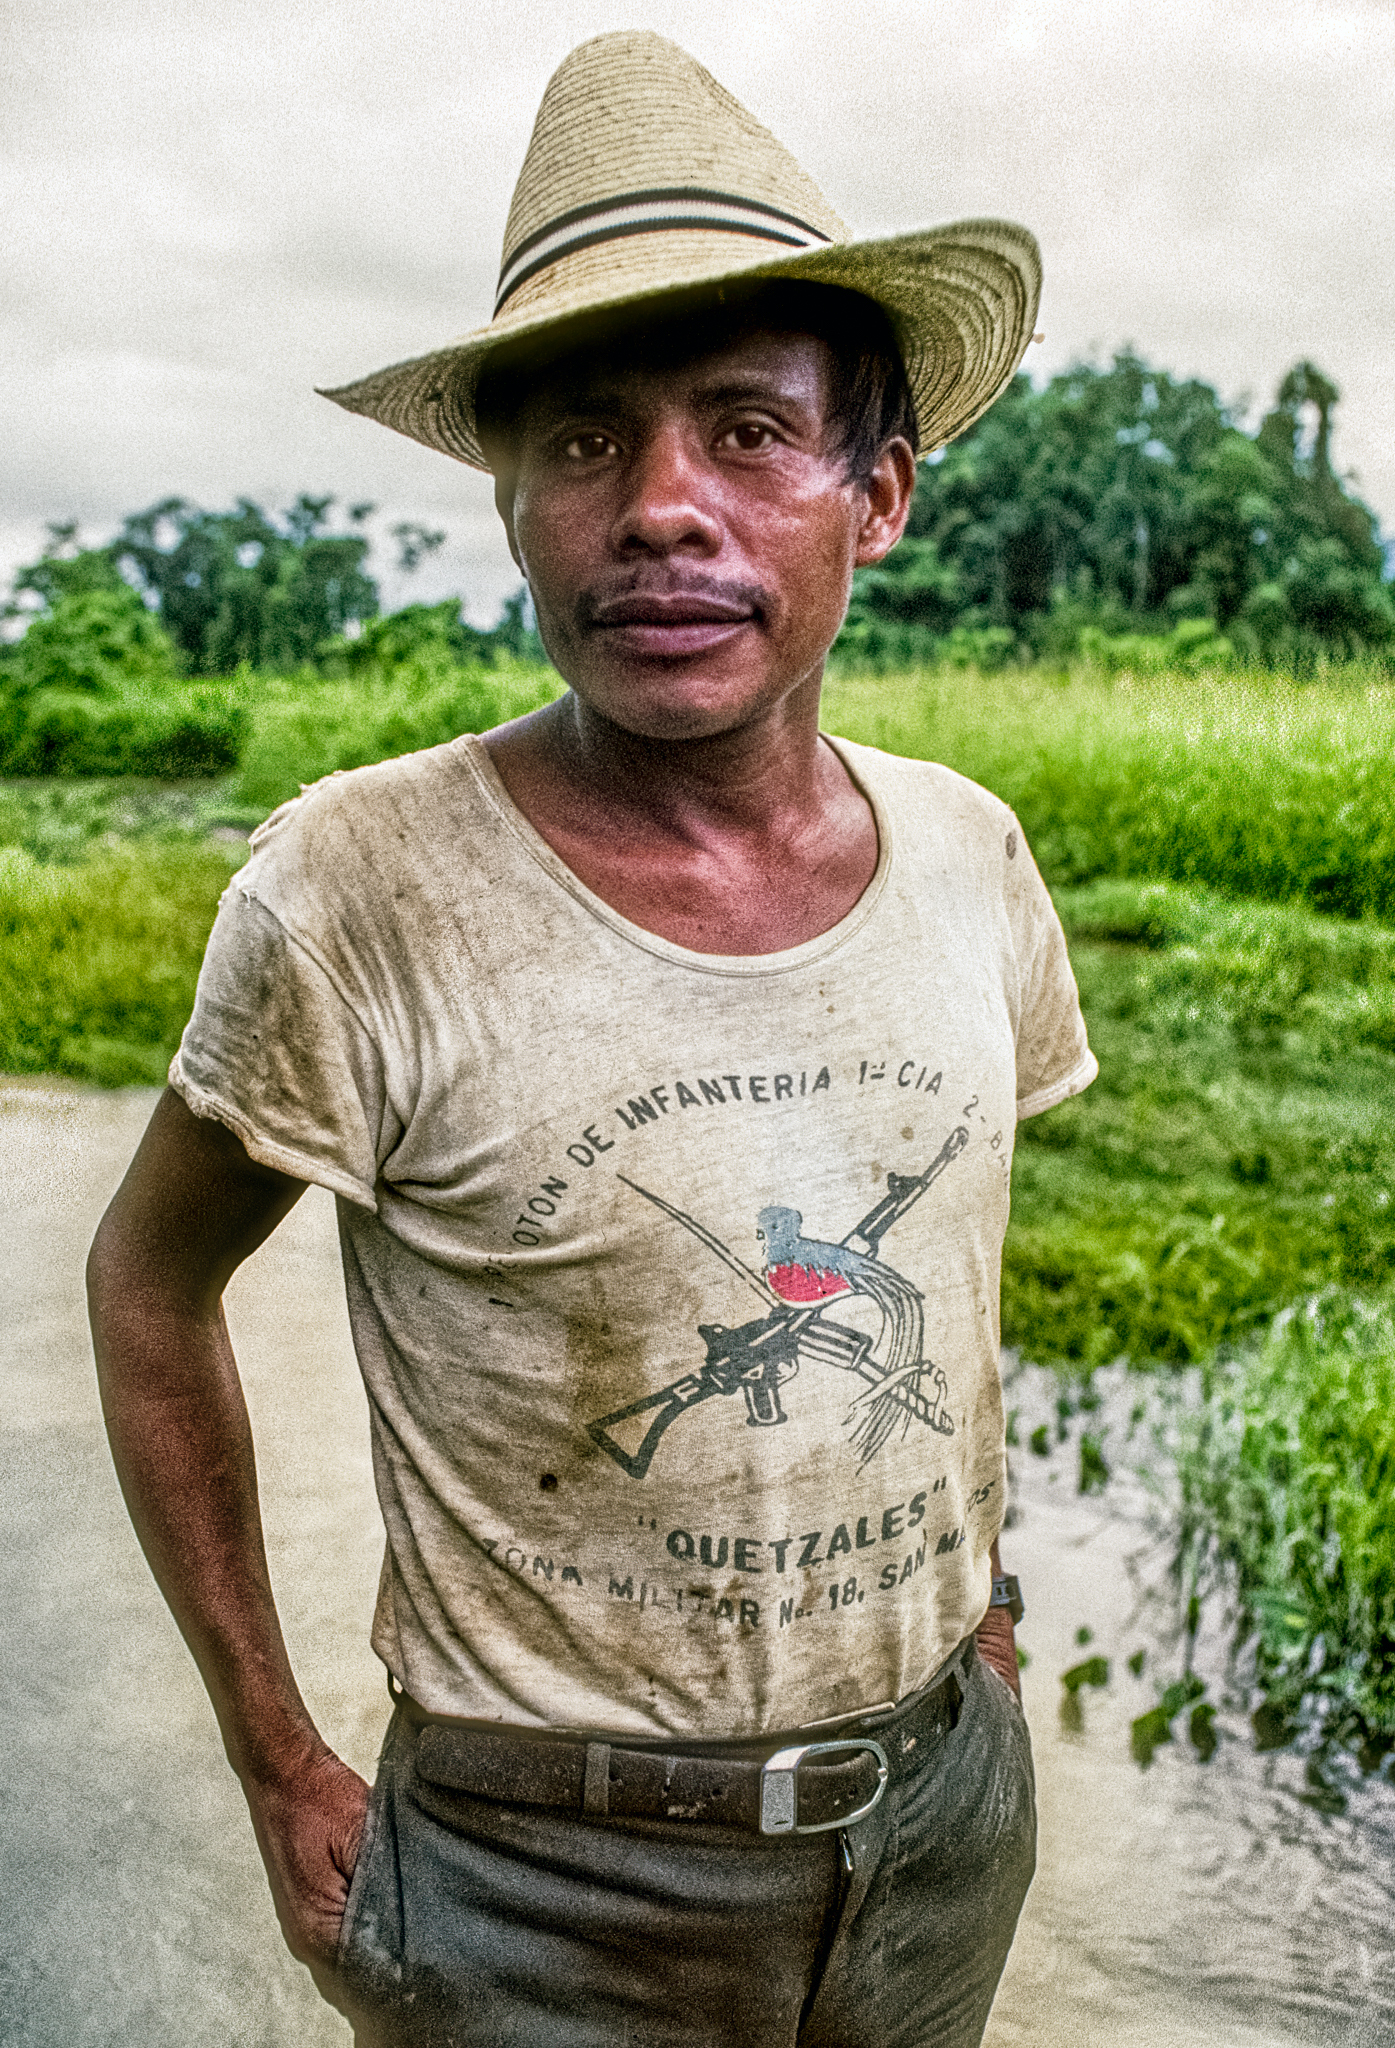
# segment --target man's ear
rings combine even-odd
[[[511,466],[502,466],[494,472],[494,497],[496,509],[503,524],[510,553],[516,565],[522,570],[523,566],[516,537],[514,520],[515,477]]]
[[[855,564],[860,568],[881,561],[902,537],[909,517],[916,480],[916,458],[907,439],[898,435],[884,444],[862,485],[865,496],[865,511],[857,542]]]

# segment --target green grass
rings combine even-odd
[[[547,703],[562,687],[554,671],[503,660],[493,667],[456,665],[438,650],[428,650],[385,674],[331,681],[310,677],[260,681],[250,704],[250,729],[232,785],[238,804],[264,814],[297,793],[301,785],[329,774],[449,740],[461,732],[485,730]]]
[[[1057,892],[1101,1075],[1085,1095],[1020,1128],[1014,1173],[1013,1217],[1004,1256],[1003,1335],[1030,1356],[1080,1374],[1116,1358],[1184,1365],[1240,1341],[1286,1306],[1331,1282],[1373,1290],[1395,1284],[1395,933],[1282,905],[1242,904],[1168,884],[1109,882]]]
[[[835,677],[826,700],[827,729],[906,755],[943,761],[993,790],[1015,808],[1051,885],[1077,884],[1110,875],[1195,883],[1238,898],[1301,902],[1345,916],[1368,915],[1395,925],[1395,686],[1383,672],[1356,666],[1302,685],[1265,673],[1106,679],[1085,671],[1065,678],[1044,670],[926,671],[895,678]]]
[[[41,861],[20,846],[0,847],[0,1071],[58,1073],[109,1085],[161,1082],[189,1011],[202,952],[221,891],[244,852],[187,837],[105,847],[88,859],[69,864]]]
[[[1003,1332],[1029,1354],[1081,1374],[1116,1357],[1182,1364],[1242,1339],[1295,1299],[1334,1280],[1370,1288],[1395,1280],[1392,1174],[1395,1161],[1395,932],[1395,875],[1395,689],[1384,675],[1355,668],[1309,684],[1244,674],[1149,678],[942,669],[898,678],[835,677],[825,705],[828,729],[911,755],[940,759],[996,791],[1018,811],[1064,918],[1101,1076],[1087,1095],[1021,1130],[1004,1271]]]
[[[0,780],[0,847],[19,846],[43,862],[69,863],[86,859],[106,845],[136,841],[205,839],[212,833],[250,830],[265,815],[261,808],[240,803],[231,780],[174,782],[123,777],[107,778],[33,778]]]
[[[517,716],[557,694],[553,672],[504,660],[492,668],[454,665],[429,651],[385,675],[329,682],[313,676],[246,682],[250,733],[236,771],[219,780],[176,783],[82,776],[0,782],[0,1071],[59,1073],[111,1085],[161,1081],[193,1001],[201,954],[228,874],[246,857],[237,837],[310,780]]]

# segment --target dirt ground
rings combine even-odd
[[[344,2048],[349,2034],[282,1947],[250,1831],[193,1666],[153,1586],[126,1519],[102,1435],[81,1295],[84,1249],[154,1101],[146,1090],[104,1094],[40,1082],[0,1081],[0,1326],[4,1398],[0,1453],[0,1562],[11,1652],[5,1661],[0,2041],[17,2048]],[[1127,1701],[1090,1703],[1086,1730],[1061,1729],[1058,1673],[1074,1659],[1077,1622],[1128,1608],[1121,1544],[1107,1514],[1042,1480],[1005,1545],[1029,1592],[1027,1697],[1039,1768],[1041,1863],[987,2039],[996,2048],[1278,2048],[1390,2040],[1390,1892],[1346,1836],[1334,1877],[1347,1885],[1340,1917],[1321,1907],[1334,1878],[1332,1837],[1237,1835],[1233,1810],[1250,1796],[1243,1762],[1210,1776],[1170,1755],[1143,1778],[1126,1753]],[[385,1679],[366,1642],[382,1539],[369,1471],[365,1406],[349,1347],[329,1198],[314,1190],[231,1288],[228,1310],[253,1413],[273,1574],[300,1682],[327,1738],[368,1776],[387,1715]]]

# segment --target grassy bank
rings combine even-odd
[[[110,1085],[161,1081],[191,1004],[201,953],[220,893],[242,854],[192,835],[102,846],[99,852],[71,864],[40,860],[19,845],[0,846],[0,1071],[59,1073]]]
[[[941,760],[992,789],[1015,808],[1053,888],[1118,875],[1198,884],[1238,898],[1308,903],[1321,910],[1395,923],[1395,690],[1385,672],[1355,666],[1303,685],[1265,674],[1122,677],[1012,670],[988,676],[946,669],[893,678],[835,678],[825,706],[828,729],[913,757]]]
[[[1086,1095],[1021,1128],[1014,1174],[1013,1221],[1004,1258],[1004,1335],[1030,1356],[1080,1373],[1124,1354],[1137,1364],[1195,1362],[1241,1340],[1287,1305],[1332,1282],[1370,1290],[1395,1283],[1395,934],[1288,906],[1243,904],[1169,884],[1110,882],[1057,891],[1101,1075]]]

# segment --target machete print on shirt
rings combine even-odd
[[[696,1404],[718,1395],[743,1394],[748,1425],[769,1428],[787,1421],[780,1389],[806,1365],[845,1370],[863,1383],[853,1394],[845,1423],[864,1466],[899,1426],[904,1435],[916,1421],[944,1435],[954,1434],[944,1371],[924,1354],[924,1297],[913,1284],[880,1259],[881,1240],[890,1228],[964,1149],[970,1133],[958,1125],[923,1176],[887,1175],[887,1194],[836,1244],[805,1237],[800,1210],[779,1204],[761,1209],[756,1234],[765,1247],[764,1272],[757,1274],[723,1241],[687,1214],[622,1174],[619,1178],[693,1234],[714,1255],[745,1280],[767,1309],[764,1315],[733,1329],[716,1322],[697,1326],[707,1354],[700,1369],[587,1425],[589,1434],[632,1478],[644,1479],[663,1434]],[[881,1312],[881,1329],[874,1337],[834,1318],[832,1304],[849,1295],[868,1297]]]

